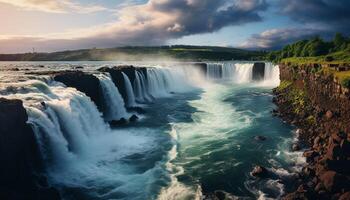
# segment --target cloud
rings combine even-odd
[[[331,29],[349,34],[350,30],[350,14],[349,10],[350,6],[350,0],[281,0],[280,5],[282,14],[286,15],[297,21],[302,23],[329,29]]]
[[[279,14],[287,16],[300,24],[298,28],[284,28],[267,30],[260,34],[254,34],[239,46],[243,48],[254,49],[277,49],[281,48],[285,45],[296,41],[309,38],[313,36],[318,35],[328,39],[334,35],[334,33],[339,32],[348,35],[350,34],[350,11],[349,13],[350,4],[350,0],[280,0],[277,4],[277,8],[279,8],[280,12]]]
[[[239,47],[247,49],[279,49],[286,45],[287,44],[300,40],[310,38],[320,34],[321,32],[324,36],[328,36],[331,34],[330,33],[324,30],[313,29],[303,28],[288,28],[284,29],[273,29],[265,31],[260,34],[256,34],[251,36],[249,39],[242,43]]]
[[[62,34],[54,36],[28,36],[28,42],[25,37],[21,37],[21,41],[26,41],[21,49],[20,43],[16,49],[28,50],[28,46],[32,46],[41,51],[48,51],[57,50],[54,41],[65,41],[57,45],[65,49],[70,47],[74,44],[75,49],[79,48],[104,47],[108,47],[128,45],[156,45],[163,44],[168,40],[194,34],[213,32],[230,25],[239,25],[263,20],[259,12],[265,11],[268,6],[265,0],[168,0],[149,0],[146,4],[124,7],[116,13],[117,18],[114,22],[76,32]],[[9,37],[8,41],[0,40],[0,47],[5,43],[9,44],[10,40],[14,41],[16,39]],[[61,45],[66,43],[66,47]]]
[[[0,3],[4,3],[21,8],[27,10],[31,10],[47,12],[54,13],[65,13],[69,12],[84,13],[89,13],[107,10],[107,8],[101,6],[95,5],[82,5],[71,0],[0,0]]]

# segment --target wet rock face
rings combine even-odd
[[[64,72],[58,73],[54,75],[54,80],[57,81],[64,83],[66,86],[75,88],[80,91],[84,93],[91,98],[92,101],[96,104],[100,111],[103,111],[103,101],[102,97],[103,97],[100,87],[100,83],[98,79],[94,76],[80,71],[68,71]]]
[[[265,73],[265,63],[261,62],[257,62],[259,63],[254,63],[253,70],[253,80],[257,81],[262,80],[264,79]]]
[[[207,63],[195,63],[192,65],[196,67],[200,69],[199,70],[206,76],[207,72]]]
[[[249,173],[253,176],[258,177],[267,177],[268,175],[268,170],[265,168],[261,166],[255,166],[251,172]]]
[[[306,197],[309,199],[333,199],[348,198],[350,188],[350,95],[348,90],[340,85],[338,81],[328,74],[319,73],[315,73],[315,65],[307,65],[293,66],[282,64],[280,67],[280,77],[282,81],[290,83],[288,87],[281,87],[274,90],[275,97],[274,102],[278,105],[277,116],[281,117],[286,121],[293,124],[299,128],[298,137],[310,147],[303,154],[307,161],[306,171],[311,172],[302,174],[303,185],[304,191],[297,191],[286,196],[285,199],[295,199],[298,197]],[[291,92],[296,91],[302,91],[306,98],[303,98],[303,105],[307,105],[306,109],[297,109],[293,106],[295,102],[291,97]],[[313,186],[307,186],[307,182],[313,182]]]
[[[42,165],[39,151],[34,134],[31,128],[27,123],[28,117],[24,108],[21,100],[8,100],[0,97],[0,178],[0,199],[17,199],[59,199],[59,194],[55,189],[49,188],[46,182],[46,179],[38,176],[42,169]]]

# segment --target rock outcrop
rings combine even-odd
[[[21,100],[11,100],[0,98],[0,199],[7,200],[25,200],[29,199],[42,200],[51,199],[53,200],[60,199],[58,192],[53,188],[49,187],[45,177],[40,175],[43,169],[39,151],[34,134],[31,128],[27,123],[28,117]]]
[[[321,66],[316,64],[304,65],[292,65],[280,64],[280,73],[281,83],[279,87],[274,90],[275,96],[274,101],[278,107],[278,111],[276,115],[281,117],[286,121],[298,127],[298,135],[310,148],[304,152],[308,165],[304,167],[300,176],[303,183],[296,192],[287,195],[284,199],[335,199],[346,198],[350,190],[350,103],[350,96],[348,88],[343,88],[336,78],[331,74],[324,72]]]
[[[265,63],[263,62],[256,62],[255,64],[254,62],[253,69],[253,77],[252,75],[253,80],[257,81],[262,80],[264,79],[265,73]]]
[[[84,93],[91,98],[91,99],[96,105],[99,109],[101,111],[103,111],[103,95],[100,87],[100,83],[98,79],[94,76],[90,74],[85,73],[81,71],[63,71],[65,72],[61,72],[53,74],[54,81],[58,81],[64,83],[66,86],[75,88],[80,91]]]

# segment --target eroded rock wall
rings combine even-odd
[[[43,169],[40,154],[32,128],[27,123],[28,117],[21,100],[11,100],[0,98],[0,199],[7,200],[19,200],[36,199],[40,200],[49,199],[55,200],[60,198],[58,192],[54,189],[49,187],[44,176],[39,175]]]
[[[308,164],[303,170],[300,177],[300,185],[297,191],[286,196],[285,199],[333,199],[346,198],[350,190],[350,97],[349,90],[343,87],[333,75],[329,73],[324,73],[321,66],[316,64],[304,65],[294,65],[280,64],[280,71],[281,85],[274,90],[275,96],[274,101],[278,107],[277,115],[278,115],[288,122],[300,128],[298,132],[301,139],[308,145],[308,149],[304,154],[307,160]]]

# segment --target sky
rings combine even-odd
[[[150,46],[184,44],[193,45],[227,46],[248,49],[279,49],[284,45],[298,40],[310,38],[317,35],[329,39],[337,32],[349,35],[350,31],[350,0],[0,0],[0,53],[48,52],[89,48],[104,48],[122,46]]]

